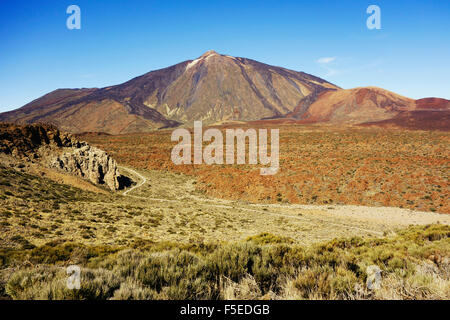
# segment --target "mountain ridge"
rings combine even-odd
[[[104,132],[110,134],[117,134],[137,132],[147,132],[159,129],[181,126],[190,126],[196,120],[201,120],[207,125],[232,121],[257,121],[267,119],[292,119],[299,123],[313,123],[328,122],[346,124],[373,123],[395,118],[400,112],[418,110],[450,110],[450,104],[448,100],[438,98],[410,99],[381,88],[369,87],[343,89],[325,80],[310,74],[270,65],[251,59],[220,54],[210,49],[195,60],[187,60],[171,66],[149,72],[131,79],[121,84],[100,88],[57,89],[33,101],[18,109],[0,114],[0,121],[23,123],[43,122],[53,124],[66,131],[74,133],[89,132]]]

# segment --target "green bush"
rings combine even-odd
[[[3,272],[0,283],[6,284],[0,291],[15,299],[219,299],[225,297],[245,297],[260,298],[268,296],[309,299],[352,299],[356,297],[401,297],[403,286],[409,288],[408,297],[421,299],[441,297],[450,298],[450,267],[448,259],[450,255],[449,226],[436,225],[425,227],[413,227],[400,232],[398,236],[386,237],[382,239],[364,239],[358,238],[334,240],[327,243],[304,247],[287,243],[259,243],[261,238],[266,239],[268,235],[260,235],[248,241],[222,244],[185,244],[140,242],[143,246],[130,249],[104,246],[81,246],[73,243],[51,242],[39,247],[27,250],[10,248],[0,250],[0,261]],[[378,265],[387,279],[382,292],[372,292],[365,287],[367,266]],[[67,290],[65,265],[82,264],[81,290]],[[34,264],[33,269],[23,267],[24,260]],[[24,242],[24,238],[17,236],[13,239],[18,243]]]

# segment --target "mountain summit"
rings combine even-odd
[[[54,124],[63,130],[75,133],[86,132],[103,132],[114,134],[151,131],[160,128],[174,127],[182,125],[190,126],[196,120],[202,120],[206,125],[223,123],[229,121],[247,121],[265,119],[286,118],[299,123],[309,123],[326,122],[338,124],[352,124],[373,123],[395,119],[395,125],[413,121],[416,127],[422,127],[422,118],[427,119],[426,127],[433,127],[436,123],[435,119],[447,119],[450,112],[450,100],[431,98],[415,100],[404,97],[380,88],[370,87],[344,90],[327,81],[309,74],[269,65],[254,60],[226,55],[210,50],[194,60],[185,61],[170,67],[150,72],[119,85],[96,89],[58,89],[16,110],[0,114],[0,121],[9,121],[23,123],[44,122]],[[439,121],[447,128],[446,121]]]
[[[313,93],[318,93],[327,90],[336,90],[338,87],[324,80],[308,74],[268,65],[252,60],[244,58],[237,58],[227,55],[223,55],[211,50],[205,53],[195,60],[189,61],[176,66],[176,70],[164,75],[166,85],[146,92],[147,97],[143,103],[156,110],[169,119],[184,123],[196,120],[202,120],[207,123],[214,123],[229,120],[256,120],[269,117],[277,117],[289,112],[305,97]],[[156,75],[152,72],[139,79],[148,82],[154,82]],[[136,80],[132,80],[126,86],[136,86]]]
[[[16,110],[0,115],[0,120],[24,123],[47,122],[54,124],[64,130],[72,132],[99,131],[115,134],[133,132],[144,132],[164,127],[171,127],[183,124],[189,124],[196,120],[203,120],[206,124],[210,124],[232,120],[258,120],[264,118],[280,117],[287,113],[292,112],[301,100],[312,94],[317,95],[322,92],[340,88],[320,78],[307,74],[269,65],[245,58],[237,58],[210,50],[194,60],[185,61],[170,67],[150,72],[119,85],[98,89],[58,89]]]

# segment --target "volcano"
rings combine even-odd
[[[195,120],[202,120],[206,125],[231,120],[245,121],[280,116],[293,110],[302,99],[309,95],[331,90],[339,90],[337,86],[315,76],[265,64],[249,59],[219,54],[214,51],[208,51],[197,59],[185,61],[170,67],[150,72],[119,85],[96,89],[58,89],[16,110],[1,114],[0,120],[23,123],[45,122],[53,124],[64,130],[75,133],[86,132],[103,132],[113,134],[136,132],[145,132],[160,128],[173,127],[184,124],[189,125]]]
[[[23,123],[49,123],[71,133],[100,132],[112,134],[122,134],[136,132],[149,132],[157,129],[181,126],[192,126],[194,121],[201,120],[206,125],[218,124],[234,121],[252,121],[264,119],[290,119],[298,123],[319,123],[358,124],[383,122],[396,118],[395,123],[401,125],[403,119],[411,119],[411,113],[420,110],[424,112],[413,113],[414,127],[420,127],[421,117],[426,118],[426,128],[433,127],[433,119],[439,119],[442,111],[448,112],[450,105],[448,100],[436,98],[429,98],[414,100],[380,88],[373,87],[349,89],[343,89],[321,78],[305,73],[265,64],[254,60],[221,54],[214,51],[209,51],[194,60],[188,60],[166,68],[149,72],[119,85],[102,88],[58,89],[35,100],[16,110],[0,114],[0,121]]]

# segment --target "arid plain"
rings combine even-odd
[[[175,143],[170,140],[171,130],[125,135],[83,134],[76,137],[108,152],[118,163],[120,172],[132,178],[135,183],[124,191],[112,192],[78,178],[66,176],[2,154],[1,204],[1,263],[2,294],[5,298],[26,299],[254,299],[441,299],[449,296],[449,252],[450,220],[448,198],[449,133],[442,131],[413,131],[352,126],[280,125],[276,126],[280,129],[280,172],[272,176],[259,176],[259,166],[239,165],[174,165],[170,159],[170,152]],[[65,289],[64,267],[70,264],[83,266],[84,287],[76,292]],[[366,288],[368,266],[376,264],[385,272],[382,289],[375,291]]]

